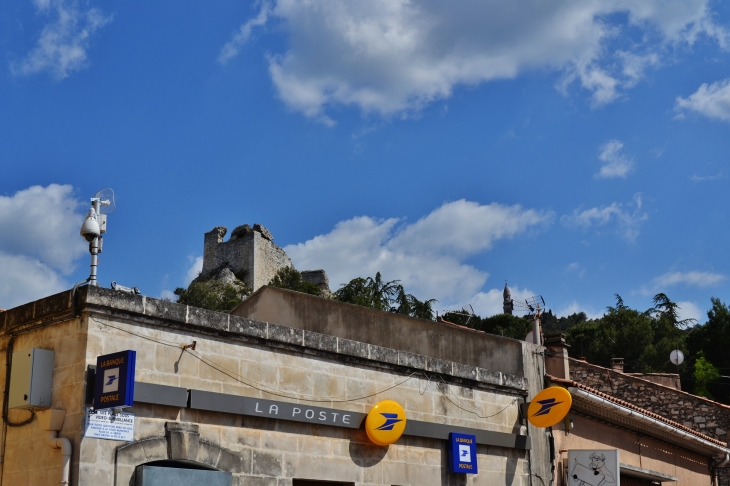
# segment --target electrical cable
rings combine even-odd
[[[352,402],[366,399],[388,391],[404,384],[417,375],[421,375],[427,380],[422,393],[419,384],[419,394],[424,395],[432,377],[422,371],[413,372],[403,380],[379,391],[367,395],[351,398],[335,397],[325,398],[302,398],[306,397],[314,397],[314,395],[287,393],[250,380],[245,379],[240,375],[224,368],[193,350],[178,343],[150,337],[103,322],[91,316],[89,317],[102,326],[106,326],[140,338],[170,347],[181,348],[183,353],[187,353],[194,358],[234,380],[262,392],[281,397],[286,398],[311,402],[330,402],[335,403]],[[461,410],[473,414],[482,419],[490,418],[500,414],[519,401],[515,398],[511,403],[492,415],[482,415],[477,412],[463,407],[454,401],[437,386],[440,392],[448,401]],[[436,375],[444,384],[449,392],[461,403],[460,398],[453,394],[448,384],[440,375]]]
[[[194,358],[234,380],[262,392],[285,398],[300,400],[311,402],[349,402],[361,400],[380,394],[399,386],[402,385],[421,372],[413,372],[405,379],[388,387],[370,394],[353,398],[331,397],[326,399],[318,398],[302,398],[305,397],[314,397],[314,395],[287,393],[250,380],[246,380],[239,374],[226,369],[204,357],[197,352],[188,348],[181,351],[189,354]],[[178,343],[152,338],[102,322],[92,317],[92,319],[101,325],[110,327],[129,334],[160,344],[172,347],[181,348],[182,346]]]

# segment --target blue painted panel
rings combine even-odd
[[[141,466],[138,472],[137,486],[232,486],[232,474],[228,472],[199,470],[151,466]]]

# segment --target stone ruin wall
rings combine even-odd
[[[228,241],[223,241],[228,229],[220,226],[205,234],[203,267],[199,278],[205,279],[214,278],[225,282],[234,280],[234,276],[242,281],[254,291],[269,283],[280,269],[293,266],[292,262],[283,249],[274,243],[273,237],[267,228],[259,224],[250,225],[246,224],[234,229]],[[301,272],[302,280],[315,284],[322,290],[325,296],[330,296],[329,280],[324,270],[306,270]]]
[[[570,379],[684,425],[696,431],[724,442],[730,441],[730,407],[677,390],[626,374],[570,358]]]
[[[263,225],[256,224],[252,227],[246,224],[238,227],[233,231],[228,241],[223,241],[228,229],[220,226],[205,234],[204,241],[204,256],[203,267],[200,277],[209,278],[223,269],[227,268],[254,291],[267,284],[281,268],[293,266],[291,261],[282,248],[276,245],[270,232]]]

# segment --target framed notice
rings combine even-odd
[[[87,415],[85,437],[130,442],[134,440],[134,415],[130,413],[119,412],[115,414],[108,410],[95,410],[88,408]]]
[[[476,437],[472,435],[453,432],[449,434],[448,451],[449,467],[450,473],[465,474],[478,474],[478,468],[476,450]]]
[[[610,450],[568,450],[568,480],[567,484],[570,486],[620,486],[619,463],[619,451],[614,449]]]
[[[134,396],[134,387],[136,352],[132,350],[128,350],[97,357],[97,363],[93,402],[95,410],[100,410],[127,407],[133,406]]]

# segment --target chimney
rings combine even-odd
[[[546,350],[545,372],[548,374],[557,378],[570,379],[570,374],[568,356],[568,349],[570,346],[566,343],[564,334],[553,334],[545,336],[544,343]]]
[[[612,358],[611,361],[611,366],[612,370],[621,373],[625,372],[624,371],[624,359],[622,358]]]

